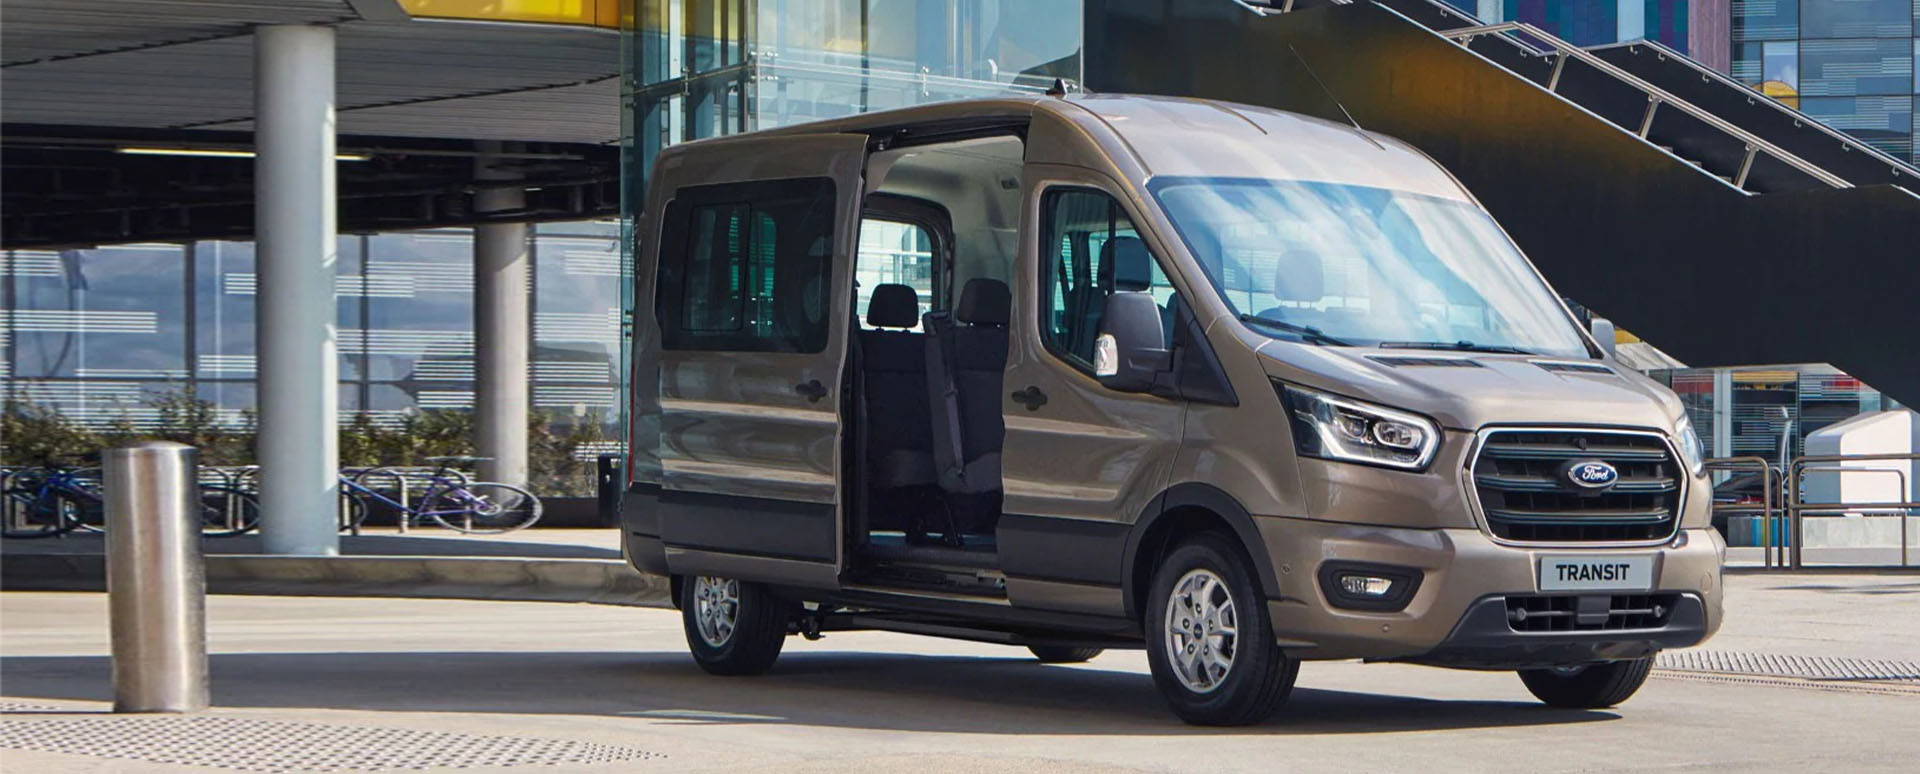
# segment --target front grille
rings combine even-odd
[[[1665,442],[1656,435],[1599,430],[1505,430],[1488,433],[1472,469],[1479,503],[1492,534],[1502,539],[1530,542],[1592,542],[1661,540],[1674,534],[1681,501],[1681,468]],[[1570,463],[1598,459],[1615,467],[1619,477],[1612,486],[1598,490],[1581,489],[1565,473]]]
[[[1568,595],[1511,595],[1506,598],[1507,617],[1511,629],[1516,632],[1565,632],[1652,629],[1665,625],[1677,602],[1678,594],[1636,594],[1630,595],[1588,596]]]

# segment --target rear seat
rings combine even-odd
[[[1011,296],[1006,283],[980,277],[967,282],[952,316],[936,311],[925,316],[927,377],[932,413],[932,440],[937,482],[946,497],[955,525],[961,533],[990,534],[1000,512],[1002,483],[1001,454],[1005,430],[1002,415],[1002,386],[1007,354]]]
[[[882,284],[875,287],[868,305],[867,323],[877,329],[858,331],[861,362],[865,478],[871,496],[869,512],[874,519],[873,529],[905,529],[924,507],[936,478],[932,451],[931,416],[927,402],[926,335],[905,330],[877,330],[911,328],[918,319],[919,301],[916,290],[902,284]]]

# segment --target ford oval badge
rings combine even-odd
[[[1614,466],[1604,461],[1591,459],[1574,461],[1567,466],[1565,473],[1568,480],[1578,488],[1593,490],[1609,488],[1618,481],[1619,473]]]

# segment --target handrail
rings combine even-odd
[[[1834,188],[1844,189],[1854,187],[1851,183],[1801,158],[1602,59],[1530,24],[1523,22],[1503,22],[1494,24],[1435,32],[1464,46],[1465,40],[1483,35],[1517,32],[1539,40],[1557,50],[1562,58],[1571,57],[1647,94],[1650,104],[1639,135],[1645,140],[1646,124],[1650,123],[1655,108],[1662,104],[1668,104],[1747,145],[1750,151],[1757,149]]]
[[[1920,501],[1860,503],[1801,503],[1799,494],[1800,474],[1809,463],[1816,463],[1920,460],[1920,453],[1883,453],[1856,455],[1806,455],[1791,460],[1787,466],[1788,492],[1793,496],[1787,505],[1792,535],[1792,569],[1802,569],[1803,562],[1804,514],[1808,511],[1820,512],[1842,510],[1867,506],[1882,509],[1900,509],[1901,551],[1901,565],[1909,565],[1910,542],[1908,536],[1908,521],[1913,517],[1904,511],[1920,508]],[[1901,497],[1913,497],[1911,490],[1903,490]],[[1865,473],[1874,469],[1858,469]]]
[[[1787,526],[1781,518],[1775,515],[1776,471],[1767,459],[1756,456],[1740,456],[1736,457],[1708,459],[1705,463],[1707,469],[1731,470],[1736,465],[1750,465],[1762,475],[1762,515],[1768,527],[1763,546],[1763,567],[1770,569],[1777,565],[1783,567],[1787,564],[1789,550],[1784,541],[1774,540],[1775,529]],[[1722,509],[1710,502],[1709,511],[1723,510],[1727,511],[1740,510],[1736,508]]]
[[[1654,39],[1639,39],[1592,47],[1587,50],[1645,46],[1658,54],[1686,65],[1703,77],[1719,81],[1723,85],[1740,89],[1750,97],[1761,97],[1767,106],[1785,114],[1804,125],[1845,144],[1850,151],[1865,153],[1884,163],[1888,163],[1896,174],[1920,179],[1920,169],[1909,163],[1857,138],[1840,131],[1714,69],[1702,65],[1688,56]]]

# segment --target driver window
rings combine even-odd
[[[1163,329],[1171,341],[1171,311],[1177,294],[1158,264],[1149,254],[1134,225],[1114,198],[1095,189],[1061,188],[1049,190],[1042,201],[1043,231],[1039,285],[1041,337],[1050,352],[1089,372],[1107,296],[1119,289],[1149,291],[1162,309]],[[1145,258],[1144,277],[1138,263]]]

